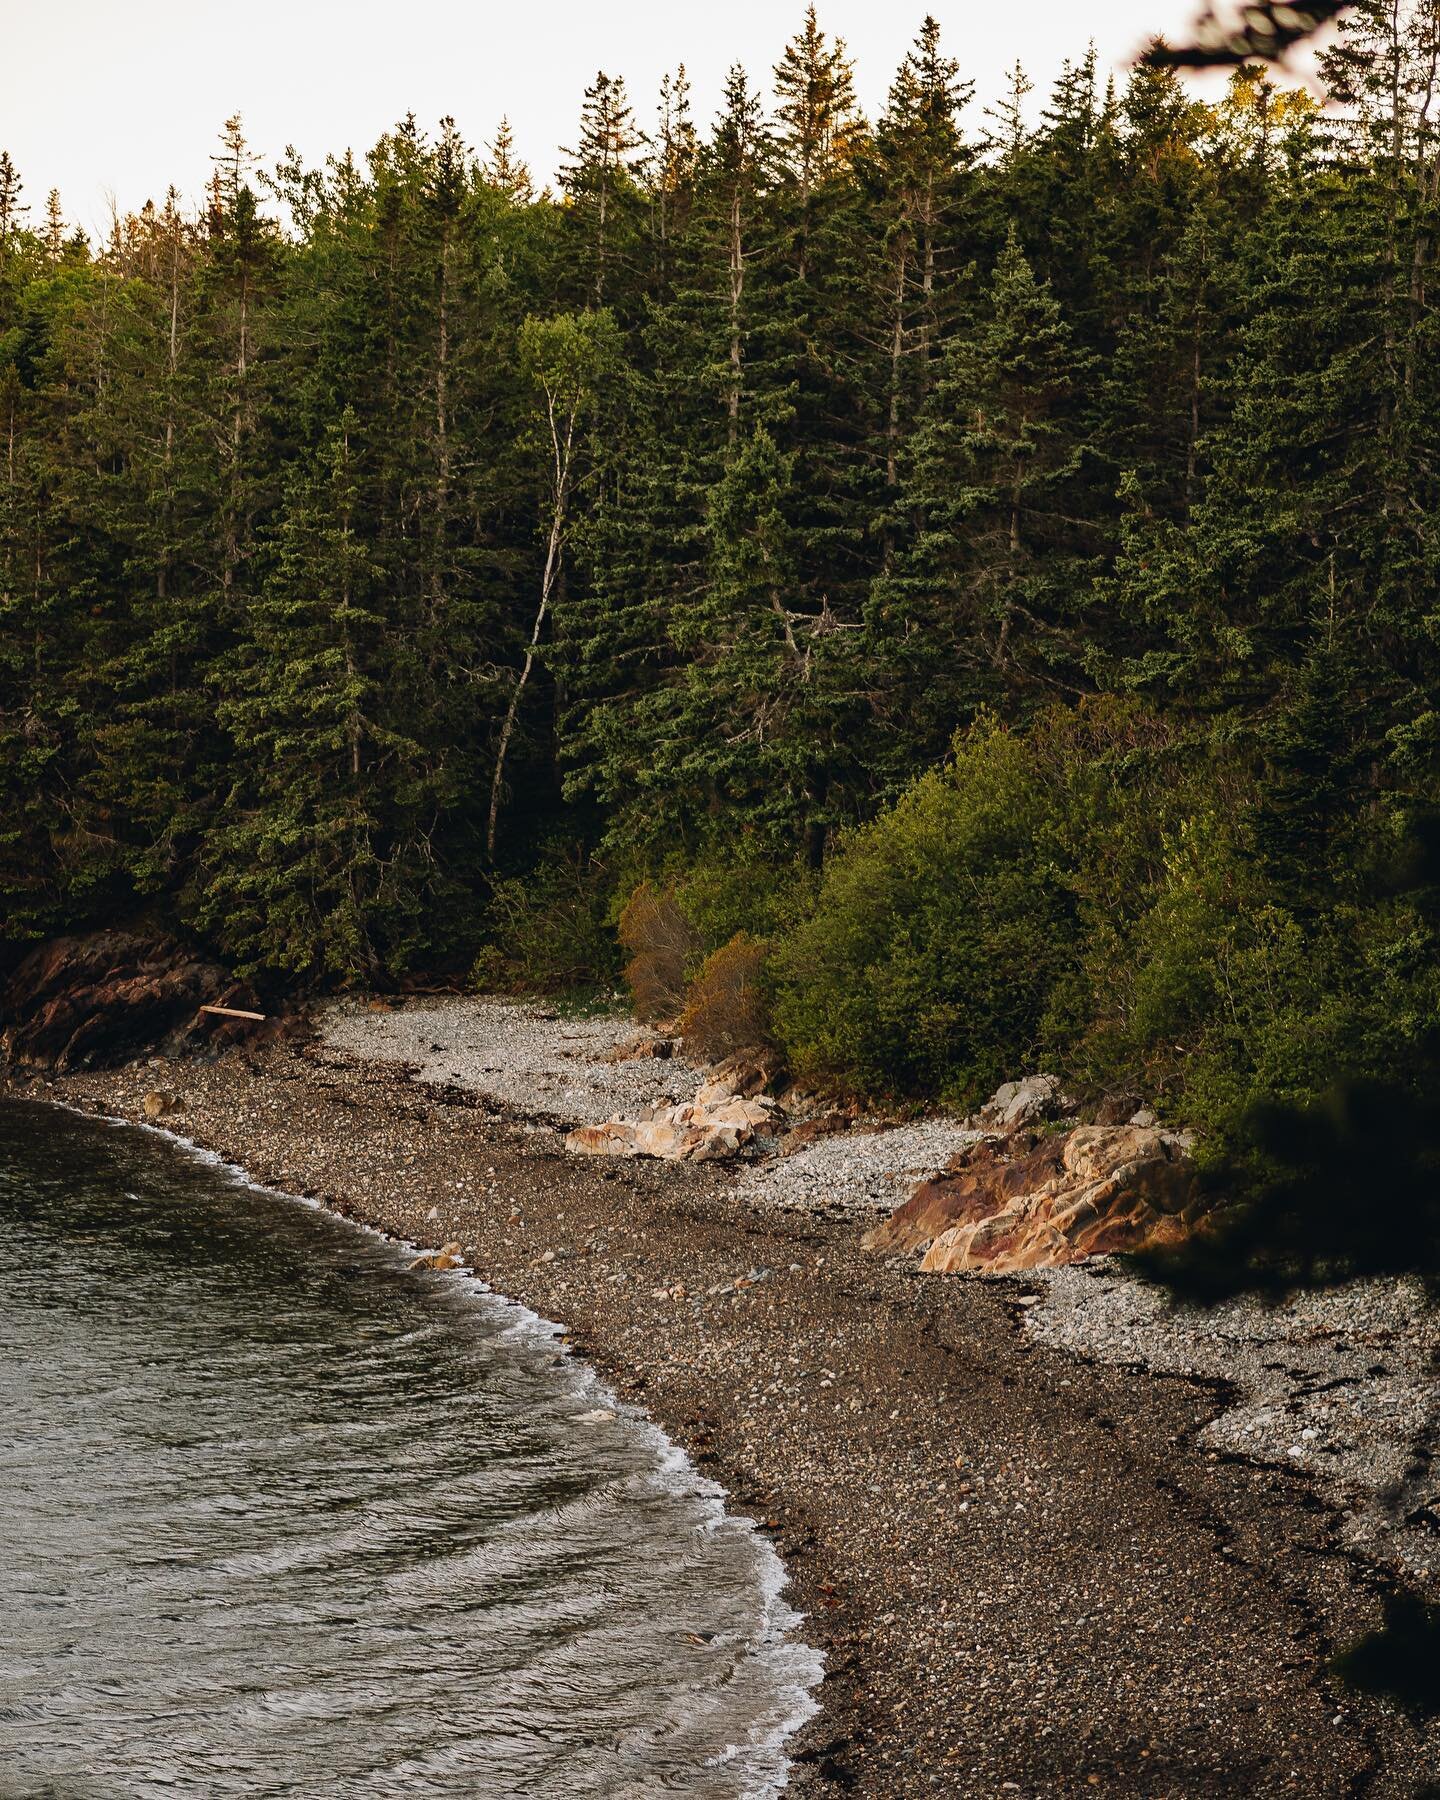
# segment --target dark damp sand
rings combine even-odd
[[[1440,1771],[1440,1745],[1392,1707],[1339,1689],[1325,1671],[1334,1650],[1378,1622],[1382,1574],[1339,1545],[1336,1518],[1301,1476],[1207,1453],[1194,1440],[1216,1404],[1197,1384],[1093,1365],[1029,1344],[1016,1326],[1022,1283],[920,1278],[862,1254],[853,1224],[744,1209],[724,1168],[567,1158],[556,1132],[488,1112],[473,1094],[415,1086],[402,1071],[301,1043],[199,1063],[22,1082],[16,1090],[131,1119],[152,1087],[177,1093],[183,1106],[164,1123],[268,1181],[421,1245],[456,1239],[495,1288],[570,1328],[572,1344],[689,1451],[770,1534],[791,1575],[790,1597],[828,1660],[820,1713],[796,1740],[793,1791],[884,1796],[1238,1795],[1419,1797]],[[773,1272],[756,1286],[712,1294],[759,1266]]]

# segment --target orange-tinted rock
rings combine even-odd
[[[565,1148],[578,1153],[606,1155],[644,1155],[666,1160],[712,1160],[732,1156],[752,1140],[757,1127],[774,1125],[779,1114],[774,1102],[760,1098],[744,1098],[723,1081],[712,1081],[701,1086],[694,1101],[659,1109],[648,1119],[615,1118],[598,1125],[582,1126],[567,1135]]]
[[[770,1087],[780,1073],[780,1060],[775,1052],[762,1048],[736,1051],[709,1070],[709,1082],[722,1085],[732,1093],[745,1098],[753,1098],[761,1095]]]
[[[916,1251],[928,1245],[943,1232],[955,1226],[979,1221],[1002,1209],[1012,1199],[1036,1189],[1061,1172],[1063,1138],[1054,1135],[1035,1144],[1032,1138],[1013,1137],[1003,1142],[988,1139],[964,1149],[951,1159],[948,1173],[923,1183],[889,1218],[865,1235],[863,1247],[888,1252]]]
[[[787,1134],[780,1147],[780,1154],[787,1157],[795,1154],[823,1138],[848,1130],[852,1122],[849,1113],[833,1110],[800,1121]]]
[[[410,1264],[411,1269],[426,1268],[443,1272],[459,1269],[465,1267],[463,1248],[458,1242],[447,1242],[439,1251],[423,1253]]]
[[[171,939],[123,931],[103,931],[86,936],[57,939],[36,948],[18,965],[0,998],[0,1050],[17,1063],[60,1069],[115,1065],[156,1050],[169,1052],[211,1041],[225,1042],[254,1032],[249,1022],[198,1014],[204,1003],[256,1009],[255,996],[225,970]]]
[[[1147,1127],[1088,1125],[1033,1143],[988,1140],[959,1154],[947,1174],[922,1185],[885,1223],[866,1235],[865,1247],[888,1252],[927,1248],[921,1268],[933,1272],[976,1270],[996,1274],[1067,1263],[1091,1256],[1178,1242],[1201,1208],[1194,1167],[1172,1135]]]
[[[634,1148],[627,1136],[612,1123],[608,1122],[603,1124],[582,1126],[570,1132],[566,1139],[566,1148],[576,1152],[597,1155],[628,1155],[634,1153]]]

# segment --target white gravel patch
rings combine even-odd
[[[366,1060],[406,1064],[419,1081],[467,1089],[508,1110],[565,1129],[617,1117],[644,1118],[652,1109],[690,1100],[705,1077],[704,1070],[680,1057],[606,1061],[608,1052],[638,1035],[633,1019],[621,1013],[568,1018],[537,1003],[490,996],[412,999],[392,1010],[373,1011],[354,999],[335,1002],[316,1017],[321,1040],[330,1049]],[[956,1152],[982,1136],[954,1119],[934,1118],[901,1126],[858,1127],[814,1143],[791,1157],[744,1163],[737,1177],[737,1192],[747,1203],[866,1220],[894,1209],[919,1182],[941,1171]]]
[[[1336,1290],[1303,1294],[1275,1307],[1242,1297],[1211,1309],[1172,1305],[1167,1296],[1108,1262],[1033,1272],[1022,1279],[1046,1298],[1026,1313],[1024,1329],[1039,1343],[1113,1364],[1136,1365],[1152,1371],[1221,1379],[1233,1385],[1236,1398],[1203,1430],[1200,1442],[1215,1450],[1302,1470],[1314,1477],[1325,1497],[1346,1510],[1344,1539],[1356,1548],[1398,1563],[1420,1577],[1440,1578],[1440,1314],[1418,1281],[1404,1279],[1360,1281]]]
[[[497,997],[443,997],[409,1001],[393,1011],[371,1011],[362,1003],[343,1001],[326,1008],[316,1021],[325,1046],[363,1059],[412,1065],[419,1081],[471,1090],[502,1108],[564,1127],[601,1122],[617,1115],[635,1116],[653,1107],[691,1098],[701,1078],[700,1071],[679,1057],[605,1061],[608,1051],[638,1035],[633,1019],[621,1013],[569,1018],[535,1003]]]
[[[943,1171],[952,1156],[984,1134],[964,1127],[957,1119],[935,1118],[904,1125],[870,1128],[861,1125],[820,1140],[793,1155],[746,1167],[737,1183],[737,1193],[752,1205],[868,1219],[894,1210],[919,1183]]]

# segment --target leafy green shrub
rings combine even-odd
[[[1339,1080],[1391,1075],[1424,1041],[1439,1017],[1432,936],[1407,902],[1364,893],[1364,877],[1346,872],[1358,896],[1337,894],[1321,910],[1298,911],[1253,848],[1254,797],[1243,791],[1228,808],[1198,812],[1175,829],[1142,911],[1131,920],[1121,943],[1122,993],[1108,1020],[1105,1054],[1113,1066],[1140,1072],[1149,1092],[1169,1092],[1175,1112],[1203,1129],[1217,1154],[1233,1150],[1250,1109],[1260,1102],[1310,1103]],[[1091,1050],[1100,1030],[1091,1026]]]
[[[802,917],[814,895],[815,874],[795,861],[776,861],[759,854],[741,854],[722,858],[711,854],[675,874],[673,882],[674,895],[693,931],[702,956],[722,947],[740,931],[767,938]]]
[[[471,973],[472,985],[479,989],[560,993],[614,986],[619,976],[619,950],[609,918],[610,894],[603,872],[579,852],[550,853],[529,876],[494,880],[486,917],[487,942],[477,957]]]
[[[924,775],[888,811],[846,839],[825,872],[812,914],[783,937],[775,956],[777,1034],[798,1074],[864,1094],[896,1098],[940,1096],[967,1104],[1025,1068],[1033,1056],[1054,984],[1077,950],[1075,902],[1054,859],[1064,804],[1033,744],[986,721],[970,731],[947,766]]]

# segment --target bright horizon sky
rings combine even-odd
[[[642,0],[605,6],[580,0],[498,6],[494,0],[410,0],[402,7],[371,0],[251,0],[237,7],[212,0],[9,0],[0,77],[0,147],[9,150],[21,174],[33,222],[41,218],[48,190],[59,188],[66,217],[94,234],[104,229],[113,199],[123,213],[162,195],[172,180],[191,203],[203,192],[221,122],[238,110],[255,151],[271,165],[292,142],[312,165],[350,146],[361,153],[410,110],[427,129],[450,113],[468,142],[481,149],[508,113],[520,149],[541,183],[553,176],[559,145],[572,143],[583,90],[599,68],[625,77],[641,127],[651,124],[660,75],[683,60],[692,81],[697,122],[706,129],[717,109],[725,69],[737,59],[762,84],[801,18],[802,1],[733,0],[722,7],[683,0]],[[929,0],[950,53],[976,83],[972,130],[1018,56],[1036,86],[1036,109],[1065,57],[1079,57],[1093,36],[1104,69],[1121,69],[1157,30],[1179,38],[1198,0],[1022,0],[1008,8],[987,0]],[[875,113],[927,7],[862,0],[820,0],[821,27],[849,43],[866,112]]]

